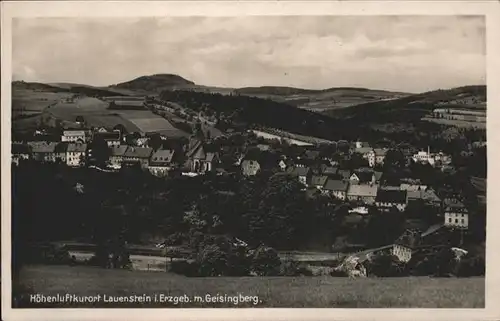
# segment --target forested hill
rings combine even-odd
[[[455,107],[465,107],[486,110],[486,86],[466,86],[443,90],[438,90],[409,96],[393,100],[372,102],[358,105],[349,108],[326,111],[322,114],[339,119],[349,119],[353,121],[360,122],[368,121],[375,123],[401,122],[406,123],[418,120],[435,108],[442,106]]]
[[[161,93],[160,99],[166,101],[174,102],[179,104],[186,108],[196,111],[201,111],[206,114],[211,115],[217,115],[222,121],[226,120],[236,123],[243,123],[250,126],[270,127],[292,132],[298,134],[313,136],[326,139],[340,139],[339,135],[343,132],[342,123],[327,116],[294,107],[290,105],[270,100],[247,96],[214,94],[180,90],[178,91],[165,91]]]

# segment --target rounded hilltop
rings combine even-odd
[[[160,91],[167,88],[178,87],[185,87],[195,85],[195,83],[184,78],[178,75],[172,74],[153,74],[139,77],[129,81],[110,86],[118,88],[133,90],[156,91]]]

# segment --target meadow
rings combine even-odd
[[[109,103],[96,98],[85,97],[78,99],[73,103],[66,103],[61,102],[45,110],[59,120],[75,121],[77,116],[82,116],[89,125],[94,126],[100,126],[112,128],[121,123],[129,132],[141,132],[148,133],[157,132],[164,133],[170,136],[186,136],[188,135],[176,128],[167,120],[155,114],[148,110],[108,110]]]
[[[188,303],[147,303],[140,307],[239,307],[358,308],[484,308],[484,278],[440,278],[418,277],[349,279],[326,276],[310,277],[227,277],[193,278],[162,272],[148,272],[117,270],[110,270],[88,267],[48,266],[27,266],[22,271],[20,276],[21,292],[15,290],[20,307],[25,306],[29,293],[52,295],[67,293],[83,296],[101,294],[118,296],[139,295],[145,294],[151,296],[162,294],[174,296],[186,295],[191,298],[208,294],[234,296],[240,294],[246,296],[257,296],[260,302],[257,306],[250,302],[236,306],[232,302],[218,303],[194,302]],[[114,304],[101,302],[92,307],[138,307],[137,304],[119,303]],[[85,307],[85,303],[78,305],[45,305],[42,307]]]
[[[67,93],[59,93],[39,91],[18,89],[14,89],[12,93],[12,116],[41,113],[44,109],[51,105],[55,104],[71,96],[71,94]]]
[[[462,120],[454,120],[444,119],[432,118],[424,117],[422,120],[436,123],[446,125],[459,127],[466,128],[471,128],[486,129],[486,122],[474,122]]]

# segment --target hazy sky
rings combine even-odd
[[[311,16],[279,17],[255,17],[202,17],[78,19],[44,18],[16,19],[13,23],[13,77],[17,80],[49,82],[71,82],[95,85],[108,85],[130,80],[139,76],[160,73],[173,73],[202,85],[235,87],[271,85],[321,89],[342,86],[352,86],[415,92],[473,84],[486,83],[485,38],[485,17],[475,16]]]

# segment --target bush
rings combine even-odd
[[[460,277],[483,276],[485,275],[485,261],[483,256],[467,256],[461,260],[457,266],[456,275]]]
[[[261,276],[279,276],[280,272],[281,261],[276,250],[270,247],[264,246],[259,246],[255,251],[253,255],[252,264],[252,271]]]
[[[426,276],[431,275],[435,273],[435,266],[433,260],[427,257],[423,257],[413,256],[411,260],[408,263],[408,271],[410,275],[415,276]]]
[[[222,250],[221,247],[215,244],[210,244],[203,246],[197,255],[196,261],[199,265],[199,276],[217,276],[224,275],[226,271],[228,260],[227,253]]]
[[[368,274],[380,277],[391,277],[404,276],[406,271],[405,264],[399,260],[397,256],[392,255],[388,254],[383,254],[378,256],[377,256],[370,262],[366,262],[365,265]]]
[[[174,261],[167,265],[167,271],[170,272],[183,275],[189,277],[194,277],[199,276],[199,265],[195,262],[191,262],[184,260],[180,260],[178,261]]]
[[[313,272],[304,264],[302,264],[296,261],[290,261],[288,262],[284,262],[281,264],[280,271],[280,275],[283,276],[313,276]]]

